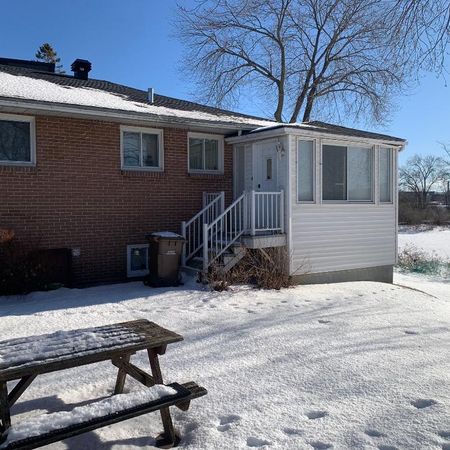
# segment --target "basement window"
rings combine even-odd
[[[155,170],[159,171],[163,170],[163,130],[131,127],[121,127],[121,142],[122,168],[127,169]]]
[[[188,140],[188,165],[190,173],[223,173],[223,136],[206,135],[195,133],[189,133]]]
[[[148,258],[148,252],[149,244],[135,244],[127,246],[127,277],[139,277],[147,275],[149,273]]]
[[[35,165],[34,124],[34,118],[24,116],[6,115],[0,114],[0,165]]]

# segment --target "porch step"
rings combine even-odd
[[[241,246],[237,247],[234,247],[233,252],[224,254],[223,259],[223,267],[220,269],[225,273],[226,273],[232,269],[235,265],[239,263],[246,253],[246,251],[245,247]]]

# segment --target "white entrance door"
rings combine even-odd
[[[254,189],[258,192],[274,192],[278,190],[277,169],[278,162],[277,155],[276,142],[268,142],[264,143],[256,144],[254,155],[256,164],[255,171]],[[275,196],[268,194],[260,194],[256,193],[254,199],[254,210],[255,225],[256,229],[261,231],[273,229],[278,211]]]
[[[276,142],[270,142],[257,144],[256,143],[254,155],[256,162],[256,169],[254,186],[256,191],[270,192],[278,191],[278,184],[277,175],[278,171],[277,162],[278,164],[277,155]]]

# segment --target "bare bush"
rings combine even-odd
[[[288,255],[287,250],[283,247],[274,247],[266,249],[248,249],[245,256],[239,264],[233,269],[231,274],[233,282],[247,283],[254,284],[259,288],[264,289],[279,289],[290,286],[290,279],[288,267]]]
[[[398,256],[398,267],[404,271],[413,272],[430,275],[440,275],[449,270],[449,264],[445,262],[434,253],[428,253],[412,245],[406,245]]]

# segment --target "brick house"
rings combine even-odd
[[[397,197],[396,182],[396,154],[406,145],[403,139],[316,122],[289,125],[172,98],[88,77],[91,63],[79,59],[72,64],[73,76],[56,74],[52,64],[0,58],[0,228],[13,228],[18,238],[43,248],[66,248],[71,250],[74,285],[83,285],[118,281],[145,273],[146,236],[149,232],[166,230],[184,234],[187,240],[182,262],[187,267],[201,266],[204,271],[215,260],[229,268],[242,258],[242,249],[286,246],[290,256],[290,272],[295,279],[298,262],[306,261],[308,266],[306,282],[353,279],[379,279],[390,281],[396,258]]]

